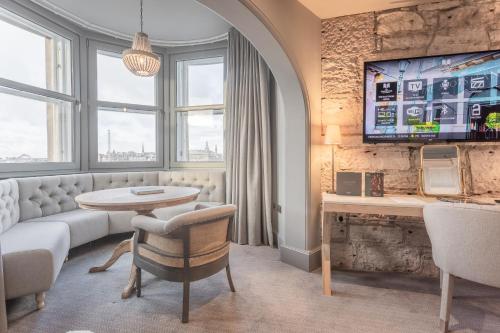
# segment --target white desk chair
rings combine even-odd
[[[500,206],[493,206],[469,204],[449,203],[438,202],[424,206],[424,216],[425,224],[431,240],[433,259],[436,265],[440,268],[442,276],[442,286],[440,320],[440,332],[447,332],[448,328],[455,276],[494,287],[500,287],[500,261],[498,257],[500,250],[500,244],[498,240],[500,233]]]

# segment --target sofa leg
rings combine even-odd
[[[35,297],[37,309],[40,310],[44,308],[45,306],[45,292],[39,292],[41,293],[36,293]]]
[[[182,323],[188,323],[189,319],[189,307],[190,281],[185,280],[183,283],[183,302],[182,319]]]
[[[448,328],[451,310],[452,301],[454,286],[454,276],[446,272],[443,272],[443,276],[441,297],[440,320],[440,332],[444,333],[448,332]]]

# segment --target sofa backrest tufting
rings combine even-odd
[[[136,172],[80,174],[32,177],[0,180],[0,234],[8,229],[18,222],[73,210],[79,208],[74,199],[76,196],[82,193],[112,188],[139,186],[187,186],[198,187],[201,191],[197,201],[225,202],[225,170],[187,170],[185,171],[170,171]]]
[[[201,192],[198,197],[197,201],[204,201],[225,203],[225,170],[188,170],[184,171],[159,171],[159,186],[186,186],[199,188]]]
[[[93,173],[94,191],[113,188],[131,187],[138,186],[151,186],[158,185],[158,172],[154,171],[155,172],[132,172],[110,173]]]
[[[12,179],[0,180],[0,234],[6,231],[15,224],[19,221],[20,210],[19,207],[19,196],[18,183]]]
[[[92,174],[74,174],[72,175],[49,176],[21,178],[15,179],[17,181],[19,188],[20,221],[54,214],[69,211],[78,208],[74,198],[81,193],[92,191],[93,187]]]

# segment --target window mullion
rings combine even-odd
[[[76,102],[76,98],[74,96],[68,95],[53,91],[37,87],[22,83],[3,78],[0,78],[0,87],[3,87],[15,90],[45,97],[69,102]]]

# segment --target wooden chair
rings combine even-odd
[[[230,236],[234,214],[236,209],[235,205],[211,206],[199,204],[194,211],[179,215],[166,221],[149,216],[139,215],[133,218],[132,225],[136,228],[133,251],[135,264],[137,268],[137,296],[141,297],[141,270],[143,269],[165,280],[183,283],[183,297],[182,322],[187,323],[189,319],[189,303],[190,283],[210,276],[225,268],[231,292],[235,292],[230,272],[229,259]]]

